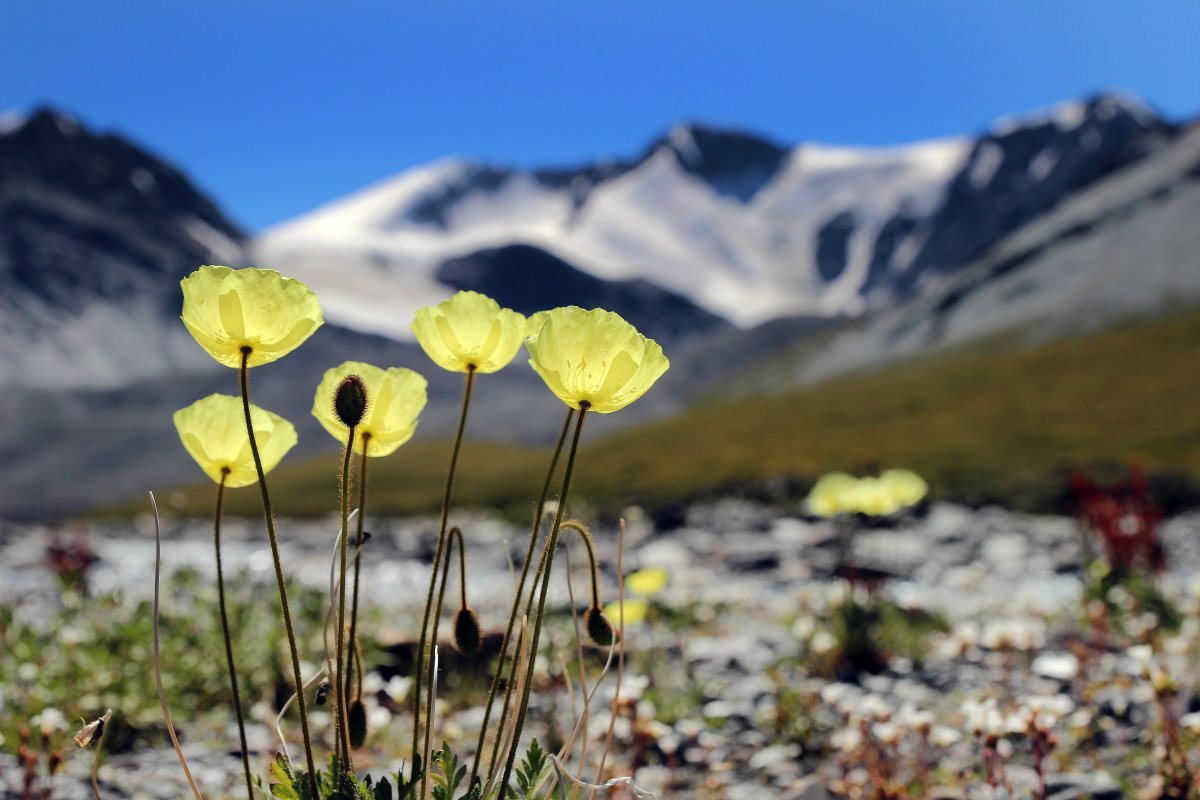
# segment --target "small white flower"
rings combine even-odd
[[[961,741],[962,737],[961,733],[957,729],[942,725],[936,725],[931,730],[928,737],[931,744],[944,748],[948,748]]]

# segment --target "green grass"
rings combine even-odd
[[[1200,309],[1130,325],[1025,349],[978,346],[911,361],[873,373],[842,378],[813,388],[699,406],[673,419],[585,442],[577,473],[576,496],[596,506],[620,509],[633,501],[653,506],[724,490],[804,482],[830,469],[862,470],[872,464],[914,468],[929,479],[935,494],[969,500],[995,499],[1026,507],[1048,507],[1062,490],[1066,470],[1075,466],[1124,465],[1137,458],[1149,471],[1200,477]],[[456,496],[460,504],[497,507],[524,516],[539,488],[548,454],[536,448],[476,442],[466,445]],[[392,457],[372,461],[370,505],[377,511],[404,513],[435,510],[440,500],[449,449],[448,441],[411,443]],[[336,458],[279,467],[272,476],[272,491],[281,514],[328,514],[335,508]],[[210,514],[212,486],[186,490],[178,511]],[[232,492],[230,512],[259,514],[256,490]]]

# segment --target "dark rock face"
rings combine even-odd
[[[688,299],[643,280],[604,281],[575,268],[565,261],[539,248],[524,243],[481,251],[443,262],[436,272],[437,279],[452,288],[474,290],[493,297],[502,305],[526,314],[566,305],[576,305],[587,308],[601,307],[619,313],[646,335],[660,341],[672,341],[689,335],[733,328],[725,320],[697,306]]]
[[[985,134],[976,142],[962,170],[949,185],[942,207],[926,224],[928,235],[909,270],[895,282],[900,289],[910,289],[925,271],[948,272],[971,261],[1004,236],[1059,203],[1069,195],[1141,158],[1151,149],[1174,136],[1177,129],[1143,109],[1133,108],[1114,97],[1101,94],[1085,103],[1077,125],[1073,127],[1054,120],[1022,126],[1006,132]]]
[[[850,239],[856,226],[855,214],[851,211],[845,211],[838,214],[825,223],[818,231],[816,249],[816,264],[819,275],[827,282],[832,282],[842,274],[848,262],[848,252]]]
[[[705,181],[719,194],[748,202],[773,179],[790,154],[790,150],[774,142],[747,132],[720,129],[699,125],[691,125],[679,128],[653,148],[665,147],[670,149],[684,170]]]
[[[132,302],[141,292],[176,292],[173,282],[215,256],[212,240],[228,245],[222,255],[239,254],[246,237],[182,173],[118,136],[93,133],[66,115],[42,108],[13,132],[0,136],[0,282],[8,292],[26,292],[73,313],[97,298]]]

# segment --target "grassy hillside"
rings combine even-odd
[[[1149,470],[1200,477],[1200,311],[1192,310],[1154,321],[1133,323],[1092,335],[1010,352],[973,348],[899,365],[871,374],[844,378],[810,389],[698,407],[675,419],[584,442],[577,486],[581,497],[596,505],[618,507],[634,502],[656,505],[731,487],[803,482],[829,469],[860,470],[870,464],[912,467],[927,476],[938,494],[968,499],[993,498],[1025,505],[1043,505],[1061,491],[1064,472],[1071,467],[1141,461]],[[515,512],[528,507],[541,481],[547,454],[536,449],[474,442],[465,451],[458,497],[463,504],[499,506]],[[372,506],[395,512],[431,510],[439,503],[449,449],[447,442],[423,442],[404,447],[393,457],[372,462]],[[277,469],[272,485],[282,513],[327,513],[332,510],[336,457]],[[187,491],[184,508],[207,514],[213,490],[208,485]],[[233,511],[257,513],[257,491],[234,491]]]

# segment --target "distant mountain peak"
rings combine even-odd
[[[646,156],[665,150],[673,155],[683,170],[705,181],[719,194],[747,202],[774,178],[791,153],[791,149],[765,137],[742,129],[699,122],[685,122],[676,125],[650,147]]]

